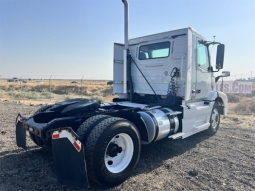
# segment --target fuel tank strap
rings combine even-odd
[[[169,121],[170,125],[170,130],[168,136],[174,133],[175,127],[175,122],[173,118],[174,117],[172,117],[168,115],[166,115]],[[166,109],[162,108],[158,109],[162,111],[166,114],[170,112]]]
[[[156,119],[151,113],[146,111],[145,113],[146,113],[151,117],[154,122],[156,131],[155,134],[155,135],[152,141],[153,142],[157,139],[159,131],[159,127],[158,123]]]

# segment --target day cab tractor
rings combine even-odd
[[[128,0],[121,0],[124,4],[125,26],[125,44],[114,43],[113,74],[113,94],[117,94],[119,98],[115,98],[109,103],[101,103],[97,100],[89,99],[72,99],[43,107],[26,119],[19,113],[16,122],[16,137],[18,146],[27,149],[26,142],[27,131],[34,144],[52,150],[58,179],[60,183],[68,186],[85,187],[89,186],[89,180],[103,185],[112,186],[119,185],[127,179],[135,168],[139,159],[142,144],[149,144],[166,138],[173,139],[186,138],[201,131],[205,131],[213,136],[219,128],[220,120],[220,115],[227,115],[227,96],[222,92],[214,90],[215,80],[214,73],[223,68],[224,52],[224,43],[206,41],[198,32],[191,28],[187,28],[149,35],[128,40]],[[212,66],[209,51],[209,45],[217,45],[216,66],[215,72]]]

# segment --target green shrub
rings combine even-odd
[[[44,91],[40,93],[40,98],[43,99],[48,99],[53,98],[57,95],[56,94],[48,92],[49,91]]]
[[[250,103],[248,108],[249,108],[250,111],[254,113],[255,113],[255,98],[253,98]]]
[[[108,88],[102,90],[101,93],[103,96],[107,96],[112,95],[113,91],[113,87],[111,85],[110,87],[106,87]]]
[[[13,92],[7,92],[6,94],[11,97],[17,99],[46,99],[53,98],[57,95],[46,91],[42,92],[29,91],[19,92],[11,91]]]
[[[239,95],[235,94],[227,94],[229,104],[230,103],[237,103],[241,100],[240,99]]]
[[[66,96],[65,96],[64,100],[69,100],[73,98],[69,95],[68,95]]]
[[[0,96],[2,96],[6,94],[6,92],[5,91],[0,89]]]
[[[236,113],[251,113],[255,112],[255,98],[251,99],[243,99],[236,105],[235,109],[234,109]]]

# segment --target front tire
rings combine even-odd
[[[130,175],[134,169],[139,159],[140,155],[140,148],[141,146],[139,133],[137,129],[134,124],[129,121],[125,119],[115,117],[111,117],[105,119],[96,125],[91,132],[88,137],[85,144],[85,149],[87,165],[88,172],[89,178],[98,183],[104,185],[111,186],[115,186],[120,184],[126,180]]]
[[[216,134],[217,130],[218,131],[220,123],[220,118],[219,107],[219,103],[217,102],[215,102],[213,107],[212,110],[210,118],[210,126],[208,130],[207,129],[207,133],[210,135],[212,135]]]

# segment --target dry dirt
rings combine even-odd
[[[243,191],[255,190],[255,145],[254,132],[255,134],[254,116],[235,116],[230,114],[229,118],[223,119],[219,130],[215,136],[210,137],[204,133],[200,133],[183,140],[176,140],[174,141],[166,139],[147,146],[142,146],[142,150],[139,162],[131,177],[120,186],[112,188],[106,188],[92,183],[89,190],[230,190]],[[28,139],[29,148],[27,152],[19,148],[15,144],[15,133],[14,122],[18,112],[21,112],[27,116],[31,115],[40,106],[29,106],[20,104],[5,102],[0,102],[0,191],[11,190],[79,190],[76,188],[70,188],[59,185],[57,181],[52,154],[36,146]]]

